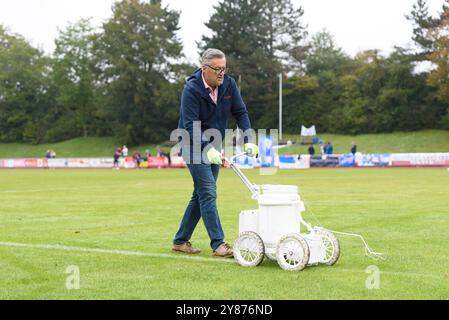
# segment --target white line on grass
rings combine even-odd
[[[16,193],[20,193],[39,192],[44,192],[63,191],[71,191],[76,189],[70,188],[57,188],[55,189],[40,189],[28,190],[24,189],[18,190],[12,190],[0,191],[0,194]]]
[[[96,187],[89,187],[71,188],[63,187],[65,188],[61,188],[35,189],[24,189],[14,190],[16,189],[8,190],[4,190],[0,191],[0,194],[19,193],[36,193],[45,192],[50,193],[58,191],[77,191],[75,192],[82,191],[87,191],[98,190],[102,188]]]
[[[76,191],[74,192],[86,191],[99,190],[104,188],[96,187],[85,187],[69,188],[65,187],[63,188],[56,188],[36,189],[21,189],[15,190],[17,189],[5,190],[0,190],[0,194],[21,193],[38,193],[43,192],[50,193],[60,191]],[[141,185],[137,184],[136,186],[145,186],[145,184],[141,184]]]
[[[225,263],[234,263],[233,259],[208,258],[204,257],[180,255],[176,254],[150,253],[139,252],[120,250],[97,249],[93,248],[78,247],[59,245],[33,244],[16,243],[8,242],[0,242],[0,246],[9,247],[23,247],[32,248],[49,249],[53,249],[69,251],[74,251],[89,252],[98,253],[113,254],[135,256],[140,256],[158,258],[185,259],[185,260],[202,261]]]
[[[0,246],[9,247],[24,247],[29,248],[52,249],[70,251],[74,251],[98,253],[112,254],[134,256],[140,256],[156,258],[160,258],[179,259],[195,261],[215,262],[222,263],[235,263],[235,259],[210,258],[194,256],[190,256],[179,254],[147,253],[122,250],[96,249],[94,248],[78,247],[59,245],[37,244],[31,244],[7,242],[0,242]],[[415,277],[420,277],[436,279],[444,279],[445,275],[425,274],[409,272],[387,271],[381,271],[381,274],[398,276]],[[333,272],[354,273],[365,273],[365,270],[347,269],[332,269]]]

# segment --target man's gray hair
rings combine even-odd
[[[210,63],[210,60],[217,58],[225,58],[225,54],[220,50],[212,48],[208,48],[202,55],[201,60],[201,65],[203,66]]]

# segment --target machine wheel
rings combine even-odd
[[[321,229],[317,231],[317,235],[321,236],[322,241],[325,248],[325,257],[321,262],[321,263],[329,265],[334,265],[338,260],[340,256],[340,246],[339,241],[335,235],[331,232],[327,230],[323,229]]]
[[[255,232],[247,231],[240,234],[234,245],[234,256],[237,261],[241,266],[248,267],[255,267],[261,264],[263,260],[264,256],[265,247],[263,242],[259,235]]]
[[[281,238],[278,244],[276,254],[277,261],[280,267],[285,270],[292,271],[296,271],[303,270],[307,266],[310,256],[310,252],[309,247],[306,241],[303,237],[298,234],[288,234]]]

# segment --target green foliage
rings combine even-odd
[[[56,40],[56,48],[54,53],[53,72],[54,81],[57,83],[58,91],[56,98],[58,103],[58,109],[61,116],[48,134],[48,140],[53,141],[75,137],[82,135],[86,137],[91,131],[96,134],[94,121],[97,107],[94,69],[92,64],[94,37],[94,29],[91,25],[89,19],[81,19],[80,21],[67,27],[65,31],[60,31],[60,35]]]
[[[48,77],[48,60],[41,51],[31,46],[23,37],[11,33],[0,25],[0,141],[6,142],[21,141],[26,141],[35,143],[39,143],[44,140],[46,131],[51,121],[51,116],[48,111],[49,105],[51,102],[48,93],[51,89]]]
[[[182,58],[180,40],[175,36],[178,29],[179,13],[162,8],[160,4],[151,4],[136,0],[116,2],[113,8],[113,17],[103,24],[103,32],[98,34],[95,49],[98,78],[104,98],[102,114],[107,116],[113,132],[125,142],[131,145],[149,141],[158,141],[167,139],[171,130],[175,129],[177,125],[177,115],[173,110],[178,110],[180,86],[185,74],[185,68],[173,67],[177,59]]]
[[[310,49],[307,53],[307,57],[305,61],[308,74],[313,74],[317,75],[321,72],[331,70],[337,74],[341,73],[342,69],[349,60],[349,57],[343,53],[342,49],[337,47],[334,37],[328,31],[324,30],[312,36],[310,45]]]
[[[429,85],[433,87],[437,88],[437,96],[439,100],[447,103],[449,100],[449,37],[446,35],[441,35],[436,42],[436,46],[434,51],[429,55],[429,59],[436,65],[436,68],[430,72],[427,80]],[[444,21],[441,21],[441,32],[446,32],[449,28],[449,8],[446,12],[447,16]]]
[[[414,74],[414,55],[399,47],[387,57],[381,56],[376,49],[359,53],[354,59],[344,56],[334,43],[332,36],[325,32],[315,36],[311,48],[312,53],[307,60],[308,72],[313,74],[314,79],[318,79],[318,86],[302,88],[294,84],[298,82],[298,77],[294,77],[286,83],[285,97],[286,110],[290,121],[286,121],[284,129],[288,132],[297,132],[299,124],[310,125],[315,124],[321,132],[328,132],[352,134],[375,132],[390,132],[400,130],[417,130],[425,128],[436,128],[446,109],[442,103],[435,100],[436,90],[426,86],[426,75]]]
[[[438,101],[447,107],[449,99],[449,38],[448,34],[449,26],[449,0],[445,1],[438,16],[434,17],[430,16],[427,11],[427,4],[426,0],[417,0],[411,15],[409,19],[413,22],[415,26],[413,39],[417,45],[424,49],[419,56],[418,60],[426,60],[432,63],[435,68],[427,74],[427,84],[431,87],[436,89],[435,95]],[[445,123],[445,119],[441,119],[441,123]]]
[[[417,54],[418,60],[424,60],[427,54],[431,52],[435,42],[435,40],[433,32],[430,32],[438,23],[437,19],[434,18],[429,15],[428,8],[427,0],[417,0],[413,6],[413,10],[411,11],[410,15],[405,15],[407,19],[412,22],[413,26],[413,35],[412,39],[418,47]]]
[[[306,34],[302,22],[303,11],[301,7],[295,9],[290,0],[263,1],[247,0],[226,0],[216,4],[214,12],[206,25],[212,33],[211,37],[203,36],[200,46],[200,52],[210,47],[218,48],[224,51],[227,56],[227,63],[230,68],[231,72],[236,78],[241,77],[241,92],[249,110],[253,126],[263,128],[276,128],[276,119],[273,115],[277,99],[278,87],[278,74],[282,71],[295,71],[302,66],[303,42]]]
[[[397,47],[389,56],[381,55],[377,49],[362,51],[352,58],[343,52],[329,31],[324,30],[309,37],[303,22],[304,10],[288,0],[223,0],[216,4],[210,20],[206,24],[211,36],[203,36],[199,46],[200,53],[208,47],[219,48],[226,53],[229,72],[238,82],[254,128],[278,128],[278,75],[283,74],[283,133],[298,132],[301,125],[316,125],[318,132],[353,134],[449,128],[449,42],[448,38],[449,12],[449,0],[445,0],[443,7],[436,17],[429,14],[426,0],[417,0],[408,18],[414,28],[413,39],[417,46],[413,51]],[[114,3],[111,16],[99,29],[94,29],[89,19],[83,19],[60,30],[52,56],[45,56],[42,51],[33,47],[21,36],[11,32],[0,25],[0,142],[50,143],[82,136],[113,136],[130,146],[168,141],[170,132],[178,126],[180,95],[186,78],[196,67],[183,64],[182,45],[176,34],[179,29],[179,13],[161,5],[161,1],[123,0]],[[435,68],[419,73],[415,72],[416,63],[429,61]]]
[[[449,109],[448,107],[446,114],[441,118],[440,122],[441,128],[443,128],[449,130]]]

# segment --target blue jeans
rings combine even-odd
[[[219,165],[203,164],[187,164],[188,168],[192,177],[194,184],[194,190],[190,201],[186,209],[179,229],[173,242],[175,244],[182,244],[189,241],[200,218],[202,218],[209,236],[211,240],[210,244],[213,250],[216,250],[220,245],[224,243],[224,233],[220,221],[216,204],[216,183],[219,171]]]

